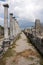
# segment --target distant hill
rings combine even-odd
[[[7,1],[5,0],[0,0],[1,1]]]
[[[35,26],[35,22],[28,21],[26,20],[21,20],[23,21],[19,21],[19,24],[22,30],[23,29],[30,27]],[[42,27],[43,26],[43,22],[41,22]]]
[[[36,24],[34,22],[22,21],[20,22],[19,23],[19,24],[21,28],[21,29],[25,29],[25,28],[34,26]]]

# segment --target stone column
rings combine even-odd
[[[4,39],[7,40],[9,39],[8,32],[8,10],[9,6],[10,5],[6,4],[2,6],[4,6]]]
[[[21,30],[17,21],[18,29],[18,34],[21,33]]]
[[[4,39],[2,45],[2,47],[4,52],[7,47],[7,50],[10,45],[10,42],[8,32],[8,10],[9,6],[10,5],[6,4],[2,6],[4,6]]]
[[[15,17],[13,17],[13,37],[15,38],[16,37],[16,33],[15,22]]]
[[[20,31],[19,26],[17,20],[16,22],[16,32],[18,35]]]
[[[15,23],[16,33],[16,37],[18,33],[17,22],[15,18]]]
[[[13,13],[10,13],[10,39],[13,39],[13,19],[12,16],[13,18]]]
[[[15,38],[20,32],[21,34],[21,31],[18,24],[17,20],[14,18],[14,22],[15,26],[14,25],[15,34]]]

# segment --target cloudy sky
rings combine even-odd
[[[25,23],[29,24],[27,23],[34,22],[37,17],[38,20],[39,18],[42,23],[43,21],[43,0],[0,0],[0,24],[3,25],[4,24],[3,20],[4,22],[4,9],[3,5],[4,3],[8,3],[9,5],[9,13],[13,13],[15,17],[16,17],[19,22],[20,25]]]

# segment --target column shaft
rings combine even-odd
[[[15,38],[16,34],[15,23],[15,17],[13,17],[13,35]]]
[[[4,5],[4,38],[7,39],[9,38],[8,33],[8,6],[6,5]]]
[[[12,18],[13,14],[10,14],[10,39],[13,39],[13,19]]]

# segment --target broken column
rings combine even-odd
[[[13,37],[13,19],[12,16],[13,18],[13,13],[10,13],[10,38],[12,41]]]
[[[36,35],[41,35],[41,27],[40,20],[38,19],[35,20],[35,25]]]

